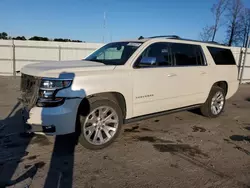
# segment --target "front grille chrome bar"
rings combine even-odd
[[[39,89],[41,81],[42,78],[29,75],[23,74],[21,76],[21,101],[26,108],[29,109],[30,109],[35,106],[38,96]]]

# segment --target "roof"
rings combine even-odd
[[[211,45],[217,45],[223,47],[228,47],[228,46],[211,41],[202,41],[189,39],[185,39],[175,35],[166,35],[162,36],[158,36],[148,37],[143,37],[141,36],[137,39],[133,40],[129,40],[129,41],[136,42],[144,42],[155,39],[163,39],[178,40],[190,42],[201,43]]]

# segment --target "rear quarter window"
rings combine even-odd
[[[222,48],[212,47],[207,47],[210,53],[211,54],[216,65],[236,65],[234,57],[231,51],[232,50]]]

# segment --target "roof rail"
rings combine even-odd
[[[161,35],[163,36],[159,36],[145,37],[141,36],[137,39],[139,40],[144,39],[150,38],[148,39],[159,38],[167,38],[176,39],[180,39],[182,38],[176,35]]]
[[[137,39],[139,40],[144,39],[148,39],[161,38],[176,39],[186,41],[199,42],[209,44],[214,44],[224,46],[229,46],[224,44],[223,44],[213,41],[203,41],[188,39],[182,38],[176,35],[161,35],[163,36],[159,36],[145,37],[141,36]]]
[[[215,41],[202,41],[198,40],[186,39],[182,39],[188,41],[199,42],[209,44],[214,44],[223,46],[227,46],[227,45],[219,43]]]
[[[149,37],[147,37],[152,39],[153,38],[169,38],[180,39],[182,38],[176,35],[163,35],[161,36],[155,36]]]
[[[220,43],[213,41],[205,41],[205,43],[209,43],[221,45],[225,46],[229,46],[228,45]]]

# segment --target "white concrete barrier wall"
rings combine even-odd
[[[6,40],[0,40],[0,74],[7,74],[11,75],[13,72],[13,54],[12,41]]]
[[[21,69],[25,65],[32,63],[38,63],[42,61],[76,60],[81,59],[85,57],[95,50],[104,45],[100,43],[83,43],[63,42],[29,41],[22,41],[14,40],[16,41],[8,40],[0,40],[0,75],[13,75],[14,68],[17,71]],[[241,68],[244,57],[245,56],[241,57],[242,51],[244,55],[245,49],[237,47],[232,47],[232,51],[235,57],[238,66],[241,73]],[[250,82],[250,48],[247,55],[243,77],[243,82]],[[15,58],[15,68],[13,65],[13,58]],[[241,59],[241,66],[240,63],[240,57]]]
[[[243,62],[245,57],[244,54],[245,56],[245,50],[246,50],[245,48],[233,47],[231,49],[234,55],[239,71],[239,79],[242,73]],[[242,83],[250,82],[250,48],[248,48],[247,56],[246,57],[244,69],[242,79]]]
[[[14,40],[16,41],[8,40],[0,40],[0,75],[13,75],[14,68],[17,71],[21,69],[25,65],[32,63],[38,63],[42,61],[76,60],[81,59],[85,57],[95,50],[104,45],[100,43],[83,43],[63,42],[29,41],[24,41]],[[15,61],[15,68],[13,65]]]

